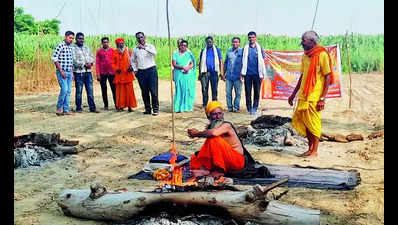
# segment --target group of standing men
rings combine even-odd
[[[107,90],[107,80],[111,88],[115,109],[120,112],[124,110],[124,108],[128,108],[128,112],[132,112],[137,105],[133,86],[133,82],[137,76],[145,108],[144,114],[151,114],[155,116],[159,114],[158,87],[158,76],[155,62],[156,48],[151,44],[145,42],[145,36],[143,32],[136,32],[137,45],[133,50],[126,48],[124,38],[115,39],[116,49],[109,47],[109,38],[105,37],[101,39],[102,47],[97,52],[95,58],[88,46],[84,44],[84,34],[80,32],[76,34],[76,42],[72,45],[75,35],[72,31],[67,31],[63,41],[56,46],[52,59],[56,68],[56,73],[60,89],[56,109],[56,115],[71,115],[69,108],[69,102],[72,84],[73,79],[75,83],[76,92],[75,96],[76,112],[82,113],[82,91],[84,86],[86,90],[88,103],[90,112],[98,113],[94,100],[92,72],[91,69],[95,62],[97,79],[100,83],[104,106],[104,111],[109,109]]]
[[[239,106],[241,87],[241,81],[244,81],[246,101],[246,107],[248,112],[253,115],[257,113],[259,102],[259,96],[261,84],[265,74],[265,67],[264,60],[265,56],[263,48],[257,41],[257,36],[255,32],[252,31],[248,33],[248,42],[243,49],[240,46],[240,39],[236,37],[232,39],[232,48],[228,50],[224,64],[225,70],[223,78],[226,82],[227,103],[229,111],[239,111]],[[232,104],[232,89],[235,89],[235,98]],[[252,89],[253,91],[253,102],[252,99]]]
[[[244,81],[245,87],[246,103],[247,111],[254,116],[257,112],[259,101],[259,95],[262,80],[265,74],[264,53],[263,49],[257,41],[257,37],[255,32],[252,31],[248,33],[249,43],[244,46],[244,48],[240,48],[240,38],[235,36],[232,40],[232,48],[228,49],[224,62],[221,50],[215,45],[213,38],[209,35],[205,40],[207,45],[201,50],[198,64],[199,70],[199,75],[198,79],[201,83],[202,99],[202,105],[204,109],[207,105],[209,100],[209,86],[211,86],[211,100],[215,102],[218,98],[218,82],[220,78],[226,82],[226,96],[228,109],[231,113],[240,111],[240,104],[242,81]],[[174,108],[176,112],[192,111],[194,93],[190,94],[190,92],[195,92],[195,86],[192,80],[195,75],[196,62],[192,54],[187,48],[189,42],[180,39],[178,43],[179,50],[174,52],[173,57],[173,79],[176,85]],[[235,92],[235,99],[232,98],[232,92],[233,88]],[[253,90],[253,102],[252,99],[252,88]],[[191,75],[193,70],[193,77]],[[187,105],[187,107],[180,107]]]
[[[130,113],[137,105],[132,82],[137,76],[145,108],[144,114],[158,115],[159,111],[158,88],[158,75],[155,61],[156,49],[153,45],[145,42],[144,32],[136,32],[137,46],[132,50],[127,48],[122,38],[116,39],[116,50],[109,46],[109,38],[105,37],[101,39],[102,46],[94,56],[88,46],[84,44],[84,34],[80,32],[76,34],[76,42],[72,44],[75,34],[71,31],[66,31],[64,41],[56,46],[52,59],[55,65],[57,77],[61,90],[58,98],[56,115],[70,115],[69,104],[72,83],[74,79],[76,91],[75,98],[76,112],[82,112],[82,96],[83,86],[86,90],[88,103],[90,112],[98,113],[94,98],[93,89],[92,68],[95,62],[96,75],[101,87],[102,96],[105,110],[109,109],[107,90],[107,82],[109,83],[116,111],[123,111],[126,107]],[[249,43],[240,49],[240,38],[235,36],[232,40],[232,48],[227,51],[224,63],[220,49],[214,45],[212,36],[205,38],[206,46],[200,53],[199,65],[199,80],[202,86],[203,107],[205,108],[209,100],[209,84],[211,87],[211,95],[213,102],[218,96],[218,85],[219,77],[226,82],[226,95],[229,112],[236,112],[240,110],[240,101],[242,81],[245,83],[246,104],[247,109],[250,114],[255,114],[258,108],[261,83],[265,73],[263,48],[256,41],[256,32],[248,32]],[[187,48],[188,42],[184,40],[185,49],[179,47],[179,55],[175,52],[173,66],[175,75],[173,79],[183,86],[179,77],[184,78],[188,76],[178,76],[179,72],[186,74],[189,70],[194,80],[196,64],[193,54]],[[177,112],[192,111],[195,92],[186,94],[176,89],[176,103],[174,107]],[[180,63],[188,60],[189,69],[185,71],[176,62],[177,58]],[[180,57],[185,51],[189,53],[189,57]],[[235,89],[235,97],[232,101],[232,89]],[[190,102],[186,105],[179,103],[186,100]],[[190,86],[195,87],[195,82],[189,82]],[[253,102],[252,99],[252,88],[253,90]]]
[[[208,91],[209,81],[210,81],[212,93],[212,101],[217,100],[217,89],[219,77],[226,82],[226,94],[227,104],[229,112],[238,112],[240,109],[240,102],[242,83],[244,81],[246,101],[246,105],[247,111],[252,115],[256,115],[259,103],[259,96],[262,79],[263,79],[265,74],[264,53],[263,49],[257,41],[257,37],[256,32],[252,31],[248,33],[248,42],[243,49],[240,46],[240,38],[236,37],[232,38],[232,47],[227,51],[224,63],[223,64],[221,50],[215,46],[212,37],[207,37],[206,42],[207,46],[201,51],[200,56],[199,79],[202,85],[203,105],[204,109],[207,105],[208,101]],[[235,99],[232,98],[232,92],[233,88],[235,93]],[[252,88],[253,90],[253,102],[252,99]]]

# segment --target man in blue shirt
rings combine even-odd
[[[248,32],[248,37],[249,43],[245,45],[243,51],[242,68],[241,75],[244,76],[245,89],[246,101],[246,105],[248,112],[252,115],[256,115],[259,103],[259,95],[260,91],[261,83],[264,78],[266,70],[264,61],[265,55],[263,48],[257,43],[257,39],[255,31]],[[253,98],[253,103],[252,105],[251,94],[252,86],[254,94]]]
[[[225,60],[224,65],[224,78],[226,78],[226,96],[227,104],[229,112],[239,112],[240,108],[241,89],[243,77],[241,77],[242,61],[243,50],[240,46],[240,37],[232,37],[232,48],[228,49]],[[236,90],[235,91],[235,98],[232,102],[232,89]]]
[[[209,36],[205,39],[206,43],[206,47],[202,49],[200,54],[199,67],[199,79],[201,83],[202,87],[202,91],[203,105],[204,109],[207,105],[208,101],[208,92],[209,82],[210,80],[212,95],[212,100],[215,101],[217,100],[218,76],[218,74],[223,75],[223,64],[221,50],[214,45],[213,37]]]

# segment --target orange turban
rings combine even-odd
[[[123,38],[119,38],[115,40],[116,44],[120,43],[124,43],[124,39]]]
[[[223,109],[223,108],[220,102],[218,101],[212,101],[208,103],[205,110],[206,115],[209,116],[211,112],[217,108],[219,108]]]

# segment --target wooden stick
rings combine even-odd
[[[247,200],[251,202],[256,201],[260,199],[264,200],[266,198],[266,194],[273,189],[284,183],[286,183],[289,179],[290,178],[286,177],[265,187],[263,187],[259,185],[257,185],[253,187],[254,191],[252,194],[249,194],[248,193],[246,201]]]
[[[266,193],[268,192],[282,184],[287,182],[290,179],[287,177],[285,178],[284,178],[276,182],[271,184],[271,185],[266,186],[266,188],[262,189],[262,191],[264,194],[268,194]]]
[[[176,154],[177,154],[177,150],[175,140],[175,130],[174,119],[175,115],[174,110],[174,103],[173,84],[173,79],[170,79],[171,89],[171,99],[172,117],[172,144],[171,149],[170,151]],[[173,75],[172,62],[172,51],[170,33],[169,15],[168,10],[168,0],[166,0],[166,11],[167,17],[168,35],[169,52],[170,66],[170,73],[171,77]]]
[[[351,70],[350,57],[349,48],[348,37],[347,39],[348,35],[348,31],[347,29],[346,36],[346,46],[348,61],[349,80],[349,109],[351,109],[352,97],[352,90],[351,83],[352,85]]]

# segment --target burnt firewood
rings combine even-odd
[[[79,141],[75,140],[65,140],[60,138],[60,134],[58,133],[46,134],[48,133],[31,133],[26,135],[16,136],[14,138],[14,148],[20,147],[24,147],[27,143],[31,145],[35,145],[45,147],[47,148],[52,147],[57,145],[70,146],[74,146],[78,145]]]

